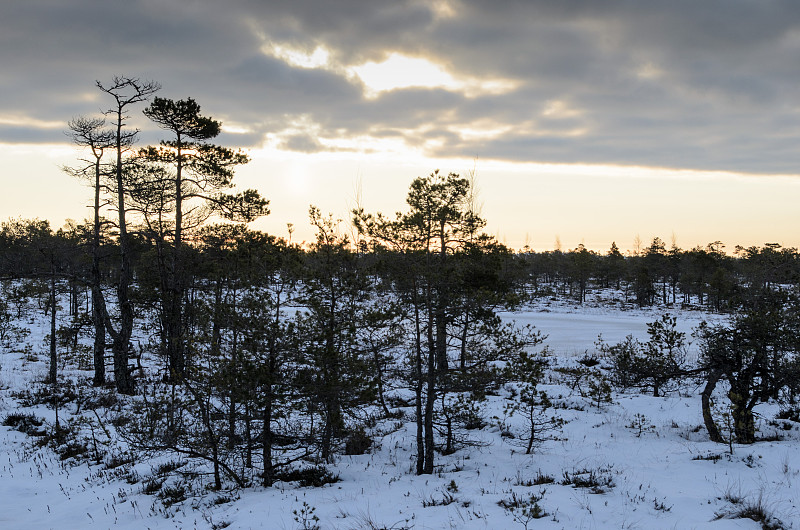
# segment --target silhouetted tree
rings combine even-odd
[[[116,199],[118,242],[120,258],[116,289],[119,317],[116,326],[105,309],[106,330],[112,338],[112,348],[114,359],[115,384],[120,393],[131,394],[134,390],[134,383],[129,368],[130,340],[133,332],[134,312],[130,295],[130,289],[133,279],[132,262],[133,258],[128,224],[126,199],[129,191],[126,179],[126,170],[127,162],[124,157],[134,143],[138,130],[126,129],[130,106],[147,101],[160,88],[160,84],[150,81],[142,81],[136,78],[116,76],[106,85],[97,80],[96,87],[113,98],[114,104],[105,114],[111,117],[111,126],[114,132],[113,148],[115,155],[113,185],[113,193]]]
[[[403,259],[393,278],[400,298],[407,306],[411,341],[409,345],[417,420],[417,474],[431,474],[434,468],[437,403],[444,420],[445,450],[452,449],[452,402],[445,397],[449,391],[463,392],[471,375],[486,373],[491,361],[513,356],[526,341],[507,328],[498,325],[491,297],[481,300],[481,293],[502,286],[494,272],[500,252],[490,259],[497,242],[480,232],[486,223],[472,209],[470,181],[452,173],[445,176],[437,171],[428,176],[415,179],[411,185],[407,200],[409,211],[392,219],[358,210],[354,211],[354,221],[360,233],[367,236],[373,244],[390,248]],[[480,378],[476,378],[469,392],[476,396],[481,394]],[[467,310],[469,319],[461,314]]]
[[[184,275],[184,247],[185,232],[200,225],[215,212],[230,220],[249,221],[268,213],[267,202],[253,189],[237,194],[226,193],[233,185],[234,168],[249,161],[244,153],[205,142],[219,135],[221,123],[200,114],[200,106],[191,98],[177,101],[156,97],[144,112],[146,116],[173,135],[172,139],[162,141],[159,147],[148,147],[140,151],[140,155],[148,164],[137,173],[138,177],[136,197],[141,211],[153,213],[157,218],[147,220],[152,232],[156,233],[159,264],[162,277],[162,317],[170,376],[179,379],[185,371],[185,338],[183,300],[186,288],[186,279]]]
[[[102,280],[100,267],[101,255],[101,235],[104,229],[101,210],[110,203],[104,197],[108,189],[106,183],[110,170],[108,163],[104,162],[104,155],[116,145],[116,134],[111,130],[105,128],[105,119],[80,117],[70,121],[68,125],[73,142],[78,146],[88,148],[92,158],[83,160],[89,165],[75,168],[64,168],[69,174],[81,178],[88,178],[92,183],[94,199],[93,206],[92,232],[89,247],[92,260],[90,282],[92,293],[92,320],[94,328],[93,357],[94,373],[93,386],[101,386],[105,384],[105,345],[106,341],[105,308],[105,301],[102,289]]]
[[[347,411],[375,399],[374,379],[367,374],[370,360],[358,337],[371,295],[372,285],[356,254],[350,248],[349,239],[340,233],[334,218],[322,216],[317,208],[311,207],[309,213],[310,221],[317,231],[316,241],[312,244],[304,259],[300,299],[307,312],[298,318],[308,370],[305,373],[308,390],[321,417],[320,452],[323,460],[329,460],[333,453],[335,440],[342,438],[346,428],[345,417]]]

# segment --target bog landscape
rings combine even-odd
[[[40,219],[10,219],[0,228],[0,524],[9,528],[281,528],[291,529],[562,528],[795,528],[800,517],[800,312],[798,251],[775,244],[727,249],[718,241],[684,250],[657,237],[623,254],[615,244],[607,251],[511,249],[487,234],[471,176],[439,171],[410,179],[405,210],[395,213],[374,212],[360,204],[343,221],[310,206],[308,217],[316,239],[300,243],[247,227],[247,223],[269,213],[269,204],[256,190],[232,191],[236,166],[247,163],[247,153],[213,144],[222,124],[203,114],[197,101],[159,98],[156,83],[118,76],[96,86],[111,104],[105,116],[74,118],[67,127],[83,158],[65,172],[88,183],[94,192],[93,219],[56,229]],[[158,146],[141,146],[126,120],[137,105],[166,135]]]

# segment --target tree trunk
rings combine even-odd
[[[334,439],[340,437],[343,425],[341,397],[341,388],[339,384],[341,367],[335,339],[336,327],[335,317],[337,308],[336,297],[331,297],[329,310],[329,318],[326,324],[327,328],[324,351],[325,358],[323,362],[325,368],[322,376],[324,380],[323,399],[323,406],[325,417],[321,447],[322,460],[329,461],[332,455]],[[330,293],[334,292],[335,286],[330,286]]]
[[[167,282],[168,287],[166,295],[165,322],[167,355],[171,381],[177,382],[181,380],[185,374],[185,360],[183,352],[182,335],[182,303],[180,289],[176,286],[177,281],[176,274],[172,273],[170,278]]]
[[[93,386],[98,387],[105,385],[105,346],[106,336],[104,320],[104,300],[101,285],[100,262],[100,206],[101,178],[100,158],[98,156],[95,163],[94,212],[92,248],[91,288],[92,296],[92,315],[94,330],[93,355],[94,371]]]
[[[93,381],[93,386],[100,387],[105,385],[105,347],[106,335],[102,306],[103,302],[102,298],[102,294],[98,285],[92,285],[92,315],[94,330],[93,353],[94,374]]]
[[[231,367],[229,371],[230,382],[228,382],[230,390],[229,419],[229,433],[228,446],[231,450],[235,446],[236,436],[236,426],[238,399],[237,393],[238,391],[236,383],[238,379],[239,366],[238,339],[238,329],[236,312],[237,293],[235,287],[232,291],[232,305],[233,317],[232,332],[231,355],[230,361]]]
[[[703,420],[711,441],[718,443],[725,443],[714,420],[711,409],[711,396],[717,384],[722,377],[722,373],[718,371],[712,371],[708,373],[705,387],[701,394],[702,412]]]
[[[50,355],[49,378],[49,382],[54,385],[57,381],[57,350],[56,346],[57,342],[56,317],[56,281],[55,270],[53,270],[51,275],[49,303],[51,313],[50,326]]]
[[[263,486],[268,487],[274,483],[274,474],[272,450],[273,440],[273,434],[271,430],[272,410],[272,398],[273,400],[271,385],[269,385],[269,389],[266,398],[266,403],[263,410],[262,419],[263,423],[262,440],[263,479]]]
[[[434,428],[433,423],[434,401],[436,397],[435,353],[431,351],[428,358],[427,391],[424,416],[424,444],[425,450],[424,459],[423,474],[433,474],[434,468]]]
[[[167,342],[171,376],[179,380],[185,376],[185,354],[183,344],[183,314],[182,310],[184,283],[184,276],[182,254],[183,227],[182,222],[182,164],[183,160],[181,135],[177,134],[177,158],[175,183],[175,224],[172,253],[170,266],[171,270],[165,271],[168,277],[168,318]]]
[[[250,403],[249,400],[245,406],[244,412],[245,416],[244,420],[245,426],[245,439],[246,445],[245,466],[249,469],[253,468],[252,458],[253,452],[252,423]]]
[[[413,286],[414,289],[415,339],[415,402],[416,424],[416,441],[417,447],[416,474],[420,475],[424,473],[425,448],[424,439],[423,412],[422,398],[423,390],[422,363],[422,343],[420,314],[418,301],[416,299],[416,281]]]
[[[428,328],[427,384],[424,417],[424,444],[425,450],[424,459],[423,474],[433,474],[434,468],[434,428],[433,424],[434,406],[436,397],[437,367],[437,348],[434,341],[432,328],[434,323],[430,317]]]
[[[129,295],[129,289],[132,281],[131,252],[126,220],[126,209],[124,201],[126,187],[123,180],[122,159],[122,125],[123,121],[122,108],[118,108],[117,117],[116,148],[117,157],[116,177],[119,224],[120,269],[117,290],[117,296],[120,315],[119,331],[112,334],[112,349],[114,360],[115,381],[118,393],[127,394],[133,394],[134,386],[128,367],[129,344],[133,329],[133,310]],[[107,325],[109,332],[113,329]]]
[[[391,417],[391,412],[386,404],[384,388],[384,374],[380,352],[376,346],[373,351],[376,373],[376,377],[377,395],[379,403],[386,417]]]
[[[460,369],[462,373],[466,371],[467,343],[469,328],[470,320],[469,311],[467,310],[464,315],[465,320],[462,328],[461,339],[460,357],[459,361],[460,365]]]
[[[534,408],[532,405],[528,405],[527,415],[527,419],[529,423],[530,427],[529,434],[529,439],[526,448],[526,454],[531,454],[536,436],[536,428],[537,424],[535,416],[536,413]]]
[[[440,374],[445,374],[448,370],[447,347],[447,324],[445,316],[445,312],[443,307],[438,307],[434,317],[435,325],[435,351],[436,371]],[[440,292],[438,296],[443,296]]]
[[[744,444],[751,444],[755,442],[755,424],[752,410],[747,402],[747,396],[742,392],[737,392],[732,389],[728,394],[730,400],[732,405],[731,414],[733,421],[734,431],[737,443]]]

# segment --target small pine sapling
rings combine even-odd
[[[602,373],[596,372],[590,376],[588,383],[588,390],[585,396],[590,398],[592,405],[599,409],[604,404],[612,403],[611,387],[605,376]]]
[[[292,511],[294,520],[298,523],[300,530],[320,530],[319,518],[315,513],[315,508],[309,505],[304,501],[301,508]]]
[[[649,338],[648,342],[641,342],[629,335],[623,341],[613,345],[605,344],[600,336],[595,344],[603,357],[610,363],[612,380],[617,387],[624,389],[633,387],[644,388],[651,388],[654,397],[659,397],[665,390],[669,390],[672,382],[686,376],[687,370],[687,348],[685,338],[685,333],[677,331],[677,318],[664,313],[660,319],[647,324]]]
[[[546,364],[546,358],[533,356],[527,352],[521,352],[519,356],[512,360],[508,367],[512,378],[519,381],[519,392],[515,393],[513,401],[504,407],[504,413],[505,419],[500,422],[502,431],[508,438],[518,441],[518,444],[525,447],[525,453],[530,454],[534,448],[545,441],[555,439],[565,421],[554,415],[547,415],[546,410],[552,407],[552,403],[545,392],[537,390],[537,385],[541,378]],[[524,427],[516,432],[509,426],[506,420],[517,415],[523,417]]]
[[[650,432],[655,432],[655,425],[652,425],[651,423],[645,415],[637,412],[631,422],[626,426],[633,430],[637,438],[641,437],[643,433]]]
[[[513,491],[510,499],[503,499],[497,503],[504,508],[509,515],[526,530],[527,530],[532,521],[545,517],[548,515],[539,504],[547,490],[542,489],[538,494],[532,493],[527,497],[518,496]]]

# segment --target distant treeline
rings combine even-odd
[[[532,298],[557,295],[583,304],[591,293],[602,290],[605,301],[649,306],[701,308],[724,312],[734,311],[747,305],[753,293],[782,286],[793,287],[800,285],[800,254],[796,248],[769,243],[762,246],[736,247],[734,255],[726,254],[720,241],[686,250],[674,246],[667,248],[662,240],[656,236],[647,248],[636,254],[623,255],[614,242],[607,253],[592,252],[581,245],[574,249],[536,252],[525,249],[516,253],[498,243],[493,244],[503,278],[518,289],[518,296]],[[92,257],[87,251],[92,225],[71,223],[54,231],[47,220],[12,219],[0,224],[0,275],[6,279],[49,276],[54,271],[59,278],[70,280],[76,290],[86,289]],[[258,241],[271,247],[270,253],[291,254],[295,260],[305,260],[310,249],[244,226],[220,224],[208,226],[192,235],[185,248],[185,271],[192,280],[189,285],[207,280],[209,262],[218,261],[223,253],[234,247]],[[153,270],[158,253],[158,241],[142,232],[130,235],[135,250],[132,268],[140,289],[158,289],[157,285],[147,286],[148,281],[157,282]],[[380,274],[394,258],[400,262],[402,253],[349,240],[343,251],[366,264],[384,263],[375,273]],[[107,231],[102,234],[102,276],[109,285],[113,285],[118,269],[112,258],[119,255],[117,233]]]
[[[744,248],[738,245],[733,256],[723,253],[723,244],[717,241],[706,246],[683,250],[674,245],[668,249],[660,238],[655,237],[649,246],[636,254],[624,256],[613,242],[609,252],[602,254],[588,250],[582,245],[570,251],[522,252],[515,256],[524,272],[524,281],[534,293],[544,294],[550,291],[571,296],[580,303],[586,300],[587,293],[596,288],[614,288],[622,291],[623,301],[645,306],[660,304],[666,306],[675,305],[703,307],[717,311],[733,311],[748,303],[752,293],[782,285],[796,286],[800,280],[800,256],[796,248],[786,248],[774,243]]]

